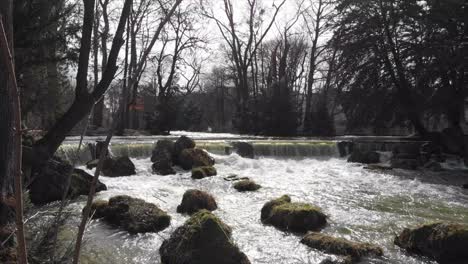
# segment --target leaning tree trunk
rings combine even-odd
[[[110,85],[117,71],[117,61],[119,52],[124,42],[123,38],[126,22],[130,12],[132,0],[126,0],[123,8],[110,52],[107,64],[100,81],[91,93],[87,91],[87,74],[89,63],[89,57],[91,50],[91,43],[94,18],[94,14],[95,0],[85,0],[85,11],[82,30],[82,37],[80,51],[80,56],[78,65],[77,82],[75,92],[75,99],[68,111],[62,116],[45,136],[34,145],[33,150],[35,154],[38,158],[32,166],[37,166],[52,157],[69,132],[84,118],[88,115],[96,101],[100,100]]]

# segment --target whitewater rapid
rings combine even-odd
[[[176,208],[186,190],[194,188],[209,192],[216,198],[219,209],[213,212],[233,229],[233,238],[240,248],[254,264],[275,263],[281,264],[318,263],[328,256],[320,252],[313,250],[299,243],[301,236],[280,231],[270,226],[263,226],[260,221],[260,210],[264,203],[271,199],[284,194],[290,195],[294,201],[311,203],[320,207],[329,217],[329,225],[321,232],[357,241],[374,243],[384,248],[385,257],[380,259],[368,259],[361,263],[395,263],[406,264],[433,263],[427,260],[405,254],[393,245],[393,236],[404,228],[427,222],[448,221],[468,223],[468,193],[460,188],[449,186],[423,183],[417,180],[407,180],[389,174],[364,170],[361,165],[351,164],[342,159],[330,157],[295,159],[268,158],[248,159],[242,158],[235,154],[227,155],[214,155],[219,176],[192,181],[190,172],[177,170],[177,175],[167,176],[152,175],[150,158],[140,159],[132,159],[137,169],[137,176],[113,178],[103,177],[99,178],[107,185],[108,190],[98,194],[96,199],[108,199],[113,196],[123,194],[143,199],[156,204],[171,215],[172,219],[170,227],[159,233],[152,233],[133,235],[112,228],[100,220],[92,221],[87,231],[85,247],[83,254],[83,263],[106,263],[121,264],[160,263],[159,248],[163,240],[169,237],[172,232],[186,220],[187,216],[176,213]],[[239,193],[232,186],[232,182],[226,181],[222,178],[233,174],[251,178],[264,187],[258,191],[250,193]],[[83,200],[72,205],[77,211],[85,205]]]

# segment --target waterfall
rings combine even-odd
[[[250,142],[254,148],[255,156],[282,157],[333,157],[338,156],[337,142],[332,141],[311,141],[277,140],[260,140]],[[146,142],[142,142],[126,143],[120,142],[109,145],[110,154],[114,156],[127,156],[133,158],[150,158],[155,145],[154,141]],[[90,147],[85,144],[77,154],[78,143],[65,143],[57,150],[57,155],[62,158],[81,166],[92,159]],[[232,141],[216,140],[217,141],[199,140],[196,146],[203,149],[211,153],[219,155],[230,155],[233,151]],[[96,143],[87,143],[91,145]]]
[[[268,141],[262,142],[258,141],[252,143],[254,150],[256,156],[264,156],[287,157],[333,157],[338,156],[338,152],[337,143],[333,141],[284,141],[276,140],[274,141]]]

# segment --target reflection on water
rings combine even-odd
[[[393,245],[393,236],[405,227],[442,220],[468,223],[468,193],[458,188],[424,183],[416,180],[405,180],[392,175],[372,172],[338,158],[296,159],[260,158],[255,160],[245,159],[234,154],[228,156],[214,155],[217,163],[218,176],[201,180],[191,180],[189,172],[179,171],[177,175],[169,176],[158,176],[151,173],[151,163],[149,159],[134,159],[138,172],[138,176],[114,178],[102,177],[102,181],[108,186],[108,191],[97,194],[99,199],[107,199],[115,195],[125,194],[144,199],[149,202],[155,203],[172,216],[171,226],[163,232],[135,235],[113,229],[101,221],[93,221],[86,235],[87,241],[83,254],[85,263],[160,263],[158,250],[163,240],[188,218],[176,213],[176,208],[187,188],[195,188],[210,192],[217,200],[219,209],[214,213],[233,228],[233,238],[243,252],[247,254],[252,263],[318,263],[327,256],[299,243],[301,237],[280,231],[272,227],[262,225],[260,221],[260,209],[266,201],[284,194],[289,194],[294,201],[311,203],[321,207],[330,218],[328,227],[322,232],[358,241],[374,243],[385,248],[385,257],[381,259],[367,259],[362,263],[398,263],[402,264],[433,263],[422,258],[406,255]],[[238,193],[224,177],[233,174],[250,177],[264,187],[255,193]],[[85,202],[78,202],[70,206],[80,211]]]

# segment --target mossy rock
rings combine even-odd
[[[458,264],[467,263],[468,257],[468,226],[464,225],[447,223],[434,223],[425,225],[412,229],[404,229],[395,239],[395,244],[411,253],[428,257],[433,259],[443,264]]]
[[[180,213],[192,214],[203,209],[205,209],[209,211],[213,211],[217,209],[217,204],[213,196],[205,192],[198,190],[188,190],[184,193],[181,204],[177,208],[177,212]]]
[[[264,224],[269,224],[274,226],[281,230],[302,233],[309,231],[320,230],[327,224],[326,216],[319,208],[309,204],[301,203],[292,203],[289,196],[286,195],[266,203],[262,209],[261,214],[261,219]]]
[[[109,204],[109,202],[105,200],[97,200],[92,203],[90,212],[93,219],[97,219],[102,218],[106,216],[106,209],[108,208]],[[83,213],[84,213],[86,209],[86,205],[83,209]]]
[[[217,173],[216,169],[212,166],[204,166],[202,167],[193,168],[192,171],[192,176],[190,176],[194,179],[201,179],[217,175]]]
[[[249,264],[250,262],[245,254],[241,252],[237,246],[232,241],[231,235],[232,231],[230,227],[225,224],[218,218],[207,210],[201,210],[190,217],[181,227],[177,228],[168,240],[164,241],[159,250],[161,257],[161,263],[167,264]]]
[[[302,238],[301,242],[309,247],[323,251],[328,254],[332,254],[346,256],[350,256],[354,262],[359,261],[362,257],[373,256],[382,256],[383,252],[382,248],[368,243],[362,243],[350,241],[343,238],[337,238],[327,235],[319,233],[313,232],[309,232]]]
[[[183,169],[188,170],[192,169],[192,168],[208,166],[213,166],[215,163],[214,159],[205,151],[201,149],[195,148],[189,148],[191,149],[186,149],[182,150],[180,154],[178,156],[178,165],[180,165]]]
[[[291,199],[288,195],[284,195],[276,199],[274,199],[264,204],[264,205],[261,210],[261,220],[262,222],[267,221],[271,214],[273,207],[283,204],[292,202],[291,201]]]
[[[133,234],[137,233],[156,232],[163,230],[169,226],[171,218],[167,213],[160,209],[155,204],[148,203],[141,199],[134,198],[124,195],[112,197],[107,204],[103,201],[97,201],[92,205],[95,210],[94,218],[103,218],[106,222],[119,227]]]
[[[240,192],[255,191],[261,188],[261,186],[253,181],[251,180],[243,180],[236,182],[233,186],[234,188]]]

